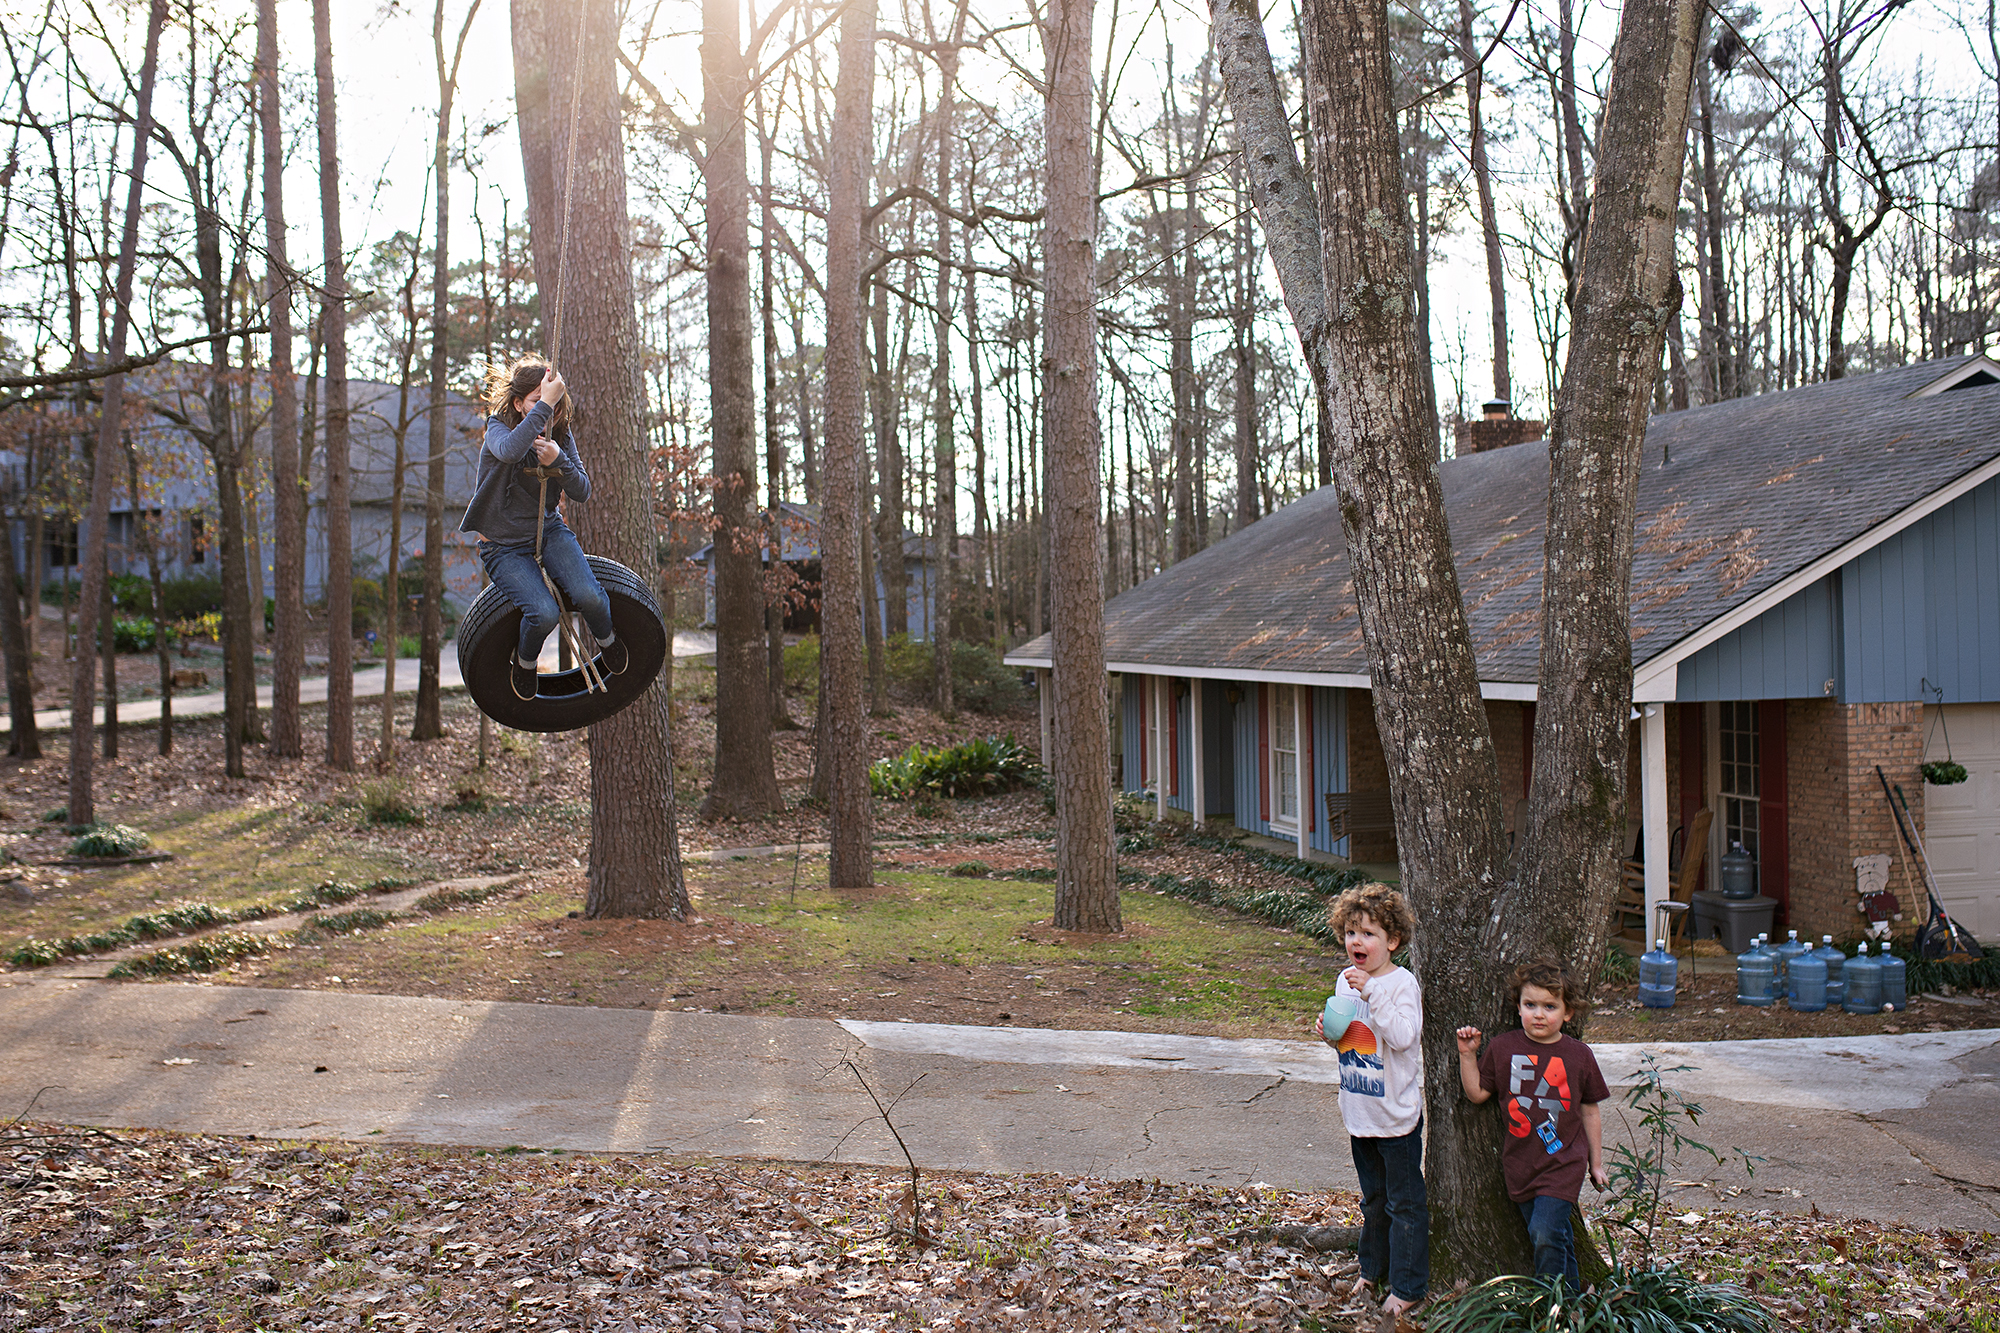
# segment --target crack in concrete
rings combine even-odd
[[[1283,1086],[1288,1081],[1287,1077],[1281,1074],[1276,1080],[1244,1100],[1243,1104],[1248,1105],[1256,1102],[1273,1093]]]
[[[1956,1193],[1985,1207],[2000,1217],[2000,1187],[1950,1174],[1934,1164],[1917,1143],[1913,1143],[1897,1132],[1898,1126],[1894,1123],[1863,1116],[1863,1120],[1901,1146],[1937,1180],[1953,1188]]]

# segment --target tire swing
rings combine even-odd
[[[544,568],[541,573],[559,608],[557,631],[574,664],[569,670],[539,675],[537,697],[523,700],[513,689],[510,677],[523,614],[497,585],[487,585],[461,618],[456,639],[461,674],[473,703],[496,722],[518,730],[547,733],[577,730],[607,719],[631,704],[650,687],[666,660],[670,640],[652,589],[633,570],[607,557],[585,555],[591,571],[608,596],[615,638],[627,648],[627,667],[620,673],[608,673],[594,652],[583,649],[591,639],[565,595]],[[581,82],[573,77],[550,361],[557,364],[562,338],[564,284]],[[523,471],[541,482],[538,513],[547,513],[546,492],[554,470],[535,467]],[[582,51],[584,5],[577,4],[577,50]],[[538,526],[535,555],[537,566],[542,564],[541,531]]]
[[[557,632],[570,650],[573,666],[567,671],[541,674],[536,698],[522,700],[509,680],[523,613],[495,584],[485,588],[462,617],[456,639],[462,678],[474,703],[497,723],[518,730],[547,733],[579,729],[611,717],[634,701],[650,687],[665,661],[669,641],[654,595],[643,579],[626,566],[604,557],[587,555],[590,570],[608,595],[615,636],[627,646],[628,666],[622,673],[610,674],[582,646],[589,634],[575,623],[580,620],[557,588],[560,615]]]

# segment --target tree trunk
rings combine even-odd
[[[326,274],[321,310],[326,353],[324,431],[326,494],[324,517],[326,552],[323,594],[327,610],[328,670],[326,764],[340,772],[354,768],[354,732],[350,422],[347,367],[347,292],[341,220],[336,104],[330,31],[330,0],[313,0],[321,215]]]
[[[103,668],[103,688],[104,692],[102,756],[108,760],[118,757],[118,738],[119,730],[116,664],[115,607],[108,576],[102,586],[100,602],[99,647]]]
[[[882,590],[876,622],[881,632],[870,643],[871,708],[878,713],[886,709],[886,688],[883,684],[881,640],[884,636],[907,632],[907,585],[902,548],[905,463],[900,435],[901,409],[896,395],[899,385],[892,380],[888,324],[888,283],[879,276],[872,285],[871,313],[873,368],[870,393],[878,475],[877,501],[872,529],[873,564]],[[871,227],[865,235],[875,236]]]
[[[1667,326],[1680,300],[1674,257],[1674,221],[1686,157],[1690,96],[1702,3],[1678,0],[1671,7],[1627,6],[1622,19],[1598,147],[1592,226],[1585,247],[1568,358],[1550,422],[1548,525],[1530,815],[1519,845],[1519,887],[1508,915],[1535,927],[1498,950],[1501,963],[1521,962],[1532,948],[1564,958],[1590,991],[1603,955],[1624,829],[1631,690],[1630,589],[1636,498],[1647,419]],[[1487,1000],[1497,1018],[1501,1000],[1497,987]],[[1440,1056],[1450,1044],[1448,1032],[1434,1047]]]
[[[745,129],[749,77],[741,42],[738,0],[704,0],[702,46],[707,262],[705,275],[714,486],[712,496],[717,648],[714,768],[711,786],[699,812],[704,820],[758,818],[783,806],[776,780],[772,744],[765,600],[760,575],[761,523],[754,513],[757,472],[757,432],[749,284],[749,191]]]
[[[1324,230],[1321,271],[1310,273],[1300,212],[1259,204],[1294,316],[1313,307],[1293,290],[1342,292],[1339,323],[1324,343],[1337,398],[1335,476],[1369,661],[1378,728],[1389,753],[1403,886],[1422,922],[1415,958],[1427,992],[1426,1061],[1440,1071],[1456,1064],[1453,1030],[1463,1023],[1498,1026],[1507,965],[1552,943],[1574,963],[1594,963],[1586,937],[1609,905],[1595,885],[1612,867],[1609,810],[1621,821],[1630,642],[1624,622],[1637,451],[1671,285],[1671,227],[1685,134],[1696,5],[1688,0],[1663,13],[1628,7],[1614,62],[1592,236],[1562,400],[1575,422],[1570,433],[1631,461],[1583,502],[1552,486],[1544,647],[1570,666],[1543,665],[1542,680],[1568,680],[1615,662],[1626,683],[1543,695],[1568,731],[1538,715],[1535,826],[1550,831],[1523,851],[1521,888],[1505,885],[1499,785],[1433,463],[1433,422],[1425,417],[1411,319],[1408,228],[1403,219],[1388,65],[1388,16],[1380,0],[1324,0],[1305,9],[1307,75]],[[1524,1265],[1525,1241],[1498,1177],[1498,1121],[1441,1077],[1426,1088],[1434,1279],[1439,1285]],[[1588,805],[1556,794],[1566,765],[1596,775]],[[1595,408],[1621,408],[1614,439],[1582,423]],[[1255,10],[1241,0],[1227,0],[1233,25],[1249,46]],[[1259,133],[1252,153],[1290,154],[1289,137]],[[1567,865],[1573,882],[1561,891],[1545,885],[1549,866]],[[1551,463],[1566,489],[1584,463]],[[1300,322],[1310,348],[1325,327]],[[1583,759],[1561,745],[1598,747]],[[1617,747],[1615,772],[1603,747]]]
[[[562,0],[514,0],[511,6],[517,104],[536,270],[563,285],[572,318],[564,374],[572,392],[575,429],[591,450],[593,500],[579,509],[579,533],[588,547],[637,570],[658,571],[639,331],[631,282],[632,260],[616,70],[617,12],[610,0],[582,0],[589,32],[577,33],[575,6]],[[678,846],[668,700],[658,681],[630,707],[591,728],[591,830],[586,917],[686,917],[691,913]],[[557,170],[556,143],[570,144],[578,159],[567,223]],[[572,131],[558,121],[580,79],[581,102]],[[551,318],[554,305],[545,286],[544,319]]]
[[[872,801],[868,777],[868,738],[862,696],[863,604],[874,600],[862,565],[864,385],[861,292],[862,219],[870,176],[876,0],[855,0],[842,17],[834,117],[829,144],[826,381],[822,470],[822,669],[820,767],[826,778],[830,825],[829,885],[837,889],[872,886]]]
[[[1471,0],[1458,0],[1460,56],[1464,64],[1469,124],[1470,161],[1476,185],[1487,266],[1491,312],[1494,398],[1512,402],[1503,260],[1482,116],[1483,76],[1473,38],[1473,11]]]
[[[34,707],[30,645],[21,614],[22,599],[14,591],[22,586],[12,536],[12,505],[0,511],[0,521],[6,521],[6,530],[0,533],[0,586],[8,590],[4,602],[0,602],[0,649],[4,649],[10,720],[8,755],[27,761],[42,758]]]
[[[935,683],[934,704],[945,717],[956,713],[952,661],[953,623],[958,576],[957,471],[952,404],[951,335],[951,302],[952,220],[944,209],[952,181],[953,107],[961,44],[971,0],[958,0],[951,31],[939,59],[941,92],[937,115],[936,207],[934,214],[938,260],[933,336],[935,342],[932,390],[936,516],[928,567],[932,571],[933,589],[930,625]]]
[[[436,196],[436,216],[432,276],[432,338],[430,370],[424,554],[423,561],[424,591],[420,635],[419,674],[411,740],[424,741],[443,738],[440,661],[443,641],[444,563],[445,534],[443,521],[449,440],[446,411],[448,370],[449,290],[448,238],[450,161],[449,132],[459,66],[468,32],[479,7],[479,0],[471,0],[448,65],[444,45],[444,0],[435,0],[432,30],[434,61],[439,97],[433,161]]]
[[[83,584],[78,606],[78,631],[72,677],[68,804],[69,824],[87,825],[95,822],[93,783],[93,720],[97,618],[106,586],[109,515],[115,455],[123,439],[122,415],[124,376],[118,372],[105,380],[97,443],[94,451]],[[112,334],[107,354],[112,365],[125,360],[147,152],[152,133],[152,96],[158,63],[158,50],[167,10],[166,0],[151,0],[137,100],[133,154],[115,283]]]
[[[785,527],[782,507],[785,451],[779,428],[779,348],[776,319],[775,242],[776,225],[773,203],[774,138],[765,120],[761,91],[757,98],[761,164],[760,282],[764,396],[763,410],[768,498],[765,539],[768,544],[767,582],[764,586],[767,682],[771,730],[797,729],[787,710],[784,691],[784,595],[788,589],[784,563]]]
[[[1235,234],[1235,262],[1233,266],[1232,347],[1234,358],[1235,501],[1234,529],[1240,531],[1259,518],[1257,413],[1255,402],[1256,365],[1254,320],[1257,287],[1256,256],[1251,240],[1249,210],[1241,206],[1245,198],[1240,162],[1234,177],[1239,213]]]
[[[1046,214],[1043,371],[1053,642],[1052,775],[1056,790],[1057,860],[1054,925],[1060,929],[1109,934],[1122,930],[1111,817],[1108,700],[1105,671],[1099,499],[1102,491],[1097,408],[1097,348],[1095,244],[1098,217],[1090,134],[1093,97],[1090,61],[1094,0],[1052,0],[1042,35],[1045,54]]]
[[[305,621],[303,587],[305,496],[300,484],[299,415],[292,346],[292,274],[288,259],[282,180],[285,157],[279,96],[276,0],[258,0],[258,96],[263,148],[263,197],[270,332],[270,431],[274,534],[274,601],[273,698],[269,749],[276,758],[297,758],[304,753],[299,692],[304,660]],[[133,498],[135,524],[138,500]]]
[[[1716,160],[1711,82],[1707,62],[1696,60],[1695,76],[1700,115],[1700,144],[1704,250],[1703,285],[1705,289],[1703,332],[1712,349],[1710,370],[1713,401],[1731,400],[1741,394],[1737,374],[1737,359],[1732,332],[1731,303],[1723,242],[1723,201]]]
[[[162,570],[163,554],[159,530],[141,517],[140,498],[142,494],[137,455],[127,439],[126,446],[130,493],[133,498],[135,540],[143,549],[148,565],[151,596],[153,641],[160,681],[160,714],[158,726],[158,754],[171,755],[173,732],[172,706],[173,690],[171,657],[165,613]]]

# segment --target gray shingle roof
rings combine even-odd
[[[1639,489],[1632,606],[1635,666],[1666,652],[1686,637],[2000,455],[2000,384],[1965,388],[1918,399],[1910,396],[1967,362],[1961,357],[1652,417]],[[1226,673],[1231,670],[1364,676],[1368,671],[1334,494],[1324,487],[1111,600],[1106,605],[1106,658],[1110,662]],[[1455,555],[1483,681],[1530,684],[1536,680],[1548,462],[1546,444],[1537,442],[1446,461],[1441,470]],[[1050,649],[1046,634],[1009,654],[1010,660],[1047,662]]]

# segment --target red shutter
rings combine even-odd
[[[1308,833],[1316,828],[1316,806],[1315,795],[1316,772],[1313,725],[1314,717],[1314,695],[1311,686],[1294,686],[1301,699],[1301,726],[1305,733],[1301,741],[1305,756],[1303,790],[1300,794]]]
[[[1534,757],[1534,744],[1536,705],[1533,701],[1522,706],[1522,752],[1521,797],[1526,798],[1531,794]]]
[[[1165,684],[1168,700],[1167,714],[1168,732],[1168,787],[1170,794],[1176,795],[1180,794],[1179,729],[1179,704],[1170,677]]]
[[[1776,925],[1789,926],[1788,784],[1786,755],[1785,700],[1764,700],[1758,706],[1759,740],[1759,893],[1778,899]]]
[[[1699,703],[1685,703],[1677,705],[1680,722],[1680,826],[1691,830],[1695,814],[1706,802],[1705,726],[1706,706]],[[1704,889],[1709,868],[1708,858],[1704,856],[1703,866],[1696,889]],[[1685,858],[1690,850],[1684,848],[1681,855]]]
[[[1260,682],[1255,687],[1258,695],[1259,757],[1258,789],[1259,793],[1259,819],[1268,825],[1270,817],[1270,805],[1269,792],[1271,772],[1269,745],[1270,738],[1269,693],[1267,685]]]

